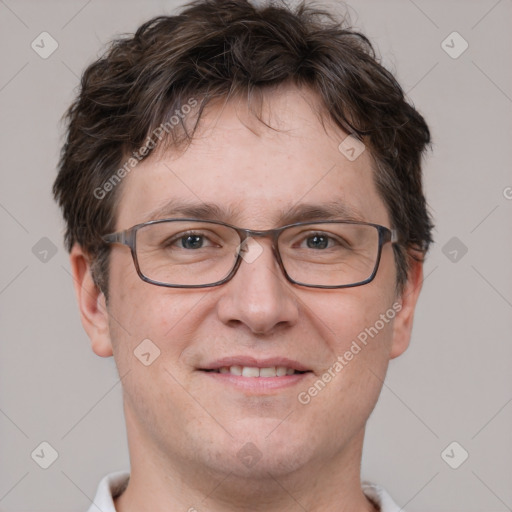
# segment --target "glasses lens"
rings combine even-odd
[[[279,238],[279,249],[284,266],[289,277],[299,283],[316,286],[345,286],[364,282],[371,277],[376,268],[379,250],[379,232],[375,226],[345,223],[321,223],[290,227],[284,231]]]
[[[146,278],[160,283],[174,285],[207,285],[220,281],[227,277],[235,265],[240,239],[237,232],[231,228],[213,223],[182,221],[166,221],[144,226],[137,231],[136,238],[136,253],[140,271]]]

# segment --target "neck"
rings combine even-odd
[[[267,468],[241,475],[234,472],[215,470],[190,458],[186,460],[177,455],[165,456],[136,429],[131,417],[127,414],[128,439],[130,452],[131,472],[129,484],[123,494],[115,500],[116,512],[134,512],[147,509],[153,512],[166,512],[170,510],[222,512],[304,512],[376,512],[376,508],[363,494],[360,483],[360,466],[364,430],[355,435],[343,451],[328,458],[324,457],[287,472]]]

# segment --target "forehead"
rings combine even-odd
[[[117,212],[117,228],[124,229],[148,220],[178,216],[205,216],[255,229],[269,229],[289,221],[309,220],[300,216],[306,213],[317,219],[325,213],[330,218],[345,218],[389,225],[386,208],[375,187],[371,155],[365,150],[352,162],[340,151],[339,146],[348,135],[327,121],[323,126],[320,115],[322,107],[314,93],[290,87],[280,89],[266,95],[257,119],[244,100],[236,99],[209,107],[201,119],[193,140],[186,150],[179,152],[168,151],[157,153],[139,164],[124,180]]]

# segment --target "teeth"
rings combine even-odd
[[[278,366],[276,369],[276,374],[278,377],[285,376],[287,371],[287,368],[283,366]]]
[[[243,367],[242,372],[242,376],[245,377],[259,377],[260,373],[260,372],[259,368],[255,367]]]
[[[276,367],[270,367],[266,368],[261,368],[259,371],[259,376],[262,377],[275,377],[276,375]]]
[[[222,374],[228,374],[250,378],[261,377],[263,378],[278,377],[295,374],[295,369],[289,368],[283,366],[259,368],[257,367],[243,367],[238,365],[234,365],[230,367],[220,367],[217,371]]]
[[[243,375],[242,374],[242,367],[240,366],[238,366],[234,365],[236,366],[231,366],[229,369],[231,374],[239,376]]]

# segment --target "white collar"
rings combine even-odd
[[[119,471],[107,475],[100,481],[95,498],[87,512],[116,512],[114,505],[114,499],[124,491],[128,483],[130,473],[127,471]],[[392,499],[385,489],[375,484],[363,480],[361,485],[364,493],[380,510],[380,512],[404,512]]]

